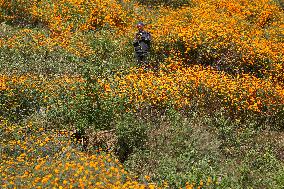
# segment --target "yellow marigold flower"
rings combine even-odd
[[[154,184],[150,184],[149,187],[149,189],[155,189],[155,185]]]
[[[212,181],[211,177],[208,177],[207,182],[207,186],[208,184],[209,186]]]
[[[150,176],[146,175],[144,176],[145,180],[149,181],[150,180]]]
[[[39,164],[35,166],[35,170],[40,170],[38,169],[42,166]]]

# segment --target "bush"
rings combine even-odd
[[[36,50],[31,48],[28,44],[26,47],[13,48],[5,47],[0,48],[0,74],[10,75],[14,74],[15,75],[24,75],[29,74],[49,76],[68,74],[72,74],[73,75],[78,74],[78,69],[79,59],[71,54],[67,52],[63,49],[59,47],[52,50],[45,48],[40,49]]]
[[[275,175],[276,187],[275,188],[279,189],[284,186],[284,169],[283,168],[279,170],[278,174]]]
[[[30,80],[28,80],[23,83],[13,83],[13,81],[7,81],[7,85],[9,85],[9,89],[5,90],[0,90],[0,115],[12,121],[16,121],[17,122],[30,115],[36,111],[44,104],[42,96],[42,92],[41,94],[40,91],[35,88],[26,88],[26,86],[33,82]]]
[[[196,188],[200,183],[204,183],[204,188],[232,188],[244,188],[248,187],[263,188],[276,186],[275,177],[278,183],[281,176],[280,170],[282,163],[276,158],[275,151],[281,147],[273,144],[278,140],[271,136],[264,137],[262,127],[251,118],[245,122],[231,119],[219,112],[214,115],[208,115],[202,110],[198,111],[199,109],[188,112],[187,117],[172,109],[168,109],[163,117],[156,117],[158,124],[153,125],[149,124],[148,137],[145,148],[135,151],[124,163],[129,170],[139,175],[141,180],[144,175],[149,175],[152,181],[163,185],[166,181],[170,188],[176,188],[184,186],[188,183],[196,183]]]
[[[134,116],[130,113],[123,115],[116,124],[116,132],[118,139],[118,141],[116,153],[118,157],[121,162],[125,162],[134,152],[145,149],[146,142],[148,141],[147,131],[148,127],[146,124],[134,118]]]
[[[164,120],[160,120],[160,125],[150,125],[148,132],[148,139],[145,148],[133,153],[125,163],[128,169],[140,175],[149,175],[153,182],[157,182],[163,186],[163,182],[167,182],[170,188],[176,188],[184,186],[188,183],[197,183],[197,187],[201,181],[202,182],[207,183],[212,186],[216,184],[217,174],[218,170],[216,166],[218,154],[218,142],[208,130],[202,130],[206,128],[201,125],[194,125],[192,120],[196,120],[193,118],[189,119],[182,117],[180,113],[172,109],[167,109]],[[156,119],[161,119],[160,117],[156,117]]]
[[[63,91],[59,97],[60,98],[54,98],[52,104],[53,108],[49,112],[50,121],[59,124],[75,124],[76,128],[82,131],[89,127],[92,127],[96,130],[108,130],[114,127],[114,123],[117,116],[118,116],[125,111],[124,100],[117,97],[113,97],[109,94],[105,92],[105,88],[99,82],[100,75],[100,71],[96,70],[97,71],[91,70],[91,68],[87,66],[83,66],[81,69],[84,78],[83,82],[78,82],[73,86],[74,90],[73,92]]]
[[[133,65],[134,56],[133,55],[132,45],[130,39],[125,36],[121,36],[116,33],[116,31],[111,31],[103,29],[94,33],[90,31],[91,39],[92,40],[91,45],[93,49],[96,53],[93,57],[91,61],[89,57],[89,63],[98,64],[102,66],[105,74],[111,74],[108,72],[128,71],[129,67]]]

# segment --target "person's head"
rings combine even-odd
[[[143,31],[144,29],[144,23],[142,22],[138,22],[137,25],[136,25],[139,31]]]

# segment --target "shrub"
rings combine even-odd
[[[148,133],[148,137],[145,149],[141,149],[133,153],[125,163],[130,170],[140,175],[149,175],[153,182],[158,182],[161,186],[165,181],[169,186],[171,188],[176,188],[184,186],[188,183],[196,183],[196,187],[202,182],[206,185],[214,186],[216,184],[217,174],[218,170],[216,166],[217,160],[216,156],[218,147],[218,141],[214,139],[210,132],[206,131],[204,126],[198,125],[194,125],[193,123],[195,119],[193,118],[188,119],[181,116],[182,115],[173,109],[170,108],[166,111],[164,120],[160,120],[160,125],[149,125]],[[156,119],[161,119],[160,117],[156,117]]]
[[[132,154],[138,150],[145,149],[146,142],[148,141],[147,131],[148,127],[147,125],[139,120],[135,119],[133,115],[131,113],[127,113],[120,118],[116,124],[116,132],[118,139],[118,143],[116,148],[116,153],[121,162],[125,162]]]
[[[28,79],[22,83],[18,82],[14,82],[13,80],[7,81],[6,85],[8,85],[8,89],[0,90],[0,115],[12,121],[17,121],[17,122],[30,115],[36,111],[44,104],[43,100],[42,95],[38,89],[34,88],[26,88],[26,86],[34,82]]]
[[[254,187],[259,188],[276,186],[275,178],[281,178],[280,172],[282,163],[276,158],[275,151],[282,147],[273,145],[278,139],[271,136],[263,137],[263,131],[256,121],[252,118],[248,118],[245,123],[238,120],[234,120],[218,111],[215,115],[209,115],[200,109],[189,111],[186,117],[173,109],[168,109],[163,117],[156,117],[156,119],[162,119],[159,124],[149,125],[147,142],[145,148],[134,152],[125,163],[126,167],[131,171],[139,175],[149,175],[152,181],[163,185],[166,181],[170,188],[182,187],[187,183],[196,183],[195,188],[202,182],[205,188],[228,188],[232,187],[237,188]]]
[[[49,111],[50,120],[53,122],[60,122],[64,124],[71,124],[75,123],[75,125],[79,130],[83,130],[89,127],[93,127],[95,130],[107,130],[113,128],[115,118],[119,115],[125,110],[124,104],[124,100],[119,98],[113,97],[110,94],[106,93],[104,86],[99,82],[100,74],[101,72],[97,70],[95,71],[88,67],[87,66],[83,66],[81,71],[83,72],[83,82],[78,82],[73,86],[74,90],[73,92],[67,91],[63,91],[59,97],[53,99],[54,108]]]

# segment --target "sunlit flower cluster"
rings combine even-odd
[[[124,8],[115,0],[104,1],[96,0],[79,0],[41,1],[17,0],[15,1],[0,1],[0,9],[4,10],[0,17],[5,21],[17,22],[17,20],[23,21],[22,25],[35,24],[40,24],[48,29],[48,33],[44,34],[35,32],[28,29],[21,30],[12,37],[0,42],[1,46],[6,45],[19,48],[23,45],[29,46],[33,48],[39,48],[46,47],[52,50],[57,45],[58,45],[78,56],[85,56],[94,54],[90,46],[90,41],[83,36],[82,32],[91,30],[95,30],[102,27],[124,29],[132,18]],[[25,43],[21,43],[24,39]],[[27,40],[32,40],[28,42]]]
[[[277,72],[283,72],[283,67],[276,66],[283,63],[284,44],[280,37],[283,35],[283,27],[284,19],[283,11],[272,0],[261,0],[252,2],[247,0],[237,1],[217,0],[219,1],[204,1],[194,0],[192,7],[184,7],[178,10],[162,9],[158,17],[151,26],[151,30],[155,37],[155,40],[160,44],[166,44],[166,46],[158,44],[157,49],[166,53],[170,56],[174,56],[183,57],[183,61],[187,62],[197,58],[192,53],[197,52],[198,57],[212,61],[208,64],[219,63],[221,67],[225,67],[229,65],[236,68],[246,66],[251,68],[260,67],[262,71],[266,70],[266,73],[274,72],[273,75],[277,77]],[[284,75],[280,75],[279,78]]]
[[[102,96],[114,96],[127,97],[131,104],[140,105],[146,104],[162,106],[169,105],[173,105],[179,108],[189,106],[197,99],[202,103],[205,99],[208,103],[215,100],[221,102],[223,106],[229,109],[246,110],[251,110],[255,112],[263,112],[281,110],[284,100],[284,90],[282,85],[277,83],[277,81],[261,79],[256,77],[245,74],[234,77],[224,72],[219,72],[209,68],[204,68],[200,66],[196,66],[189,68],[177,67],[175,63],[168,65],[167,71],[154,72],[150,71],[146,72],[138,69],[133,69],[127,76],[115,76],[111,84],[109,81],[97,80],[102,89],[100,92]],[[21,90],[36,90],[40,95],[39,101],[46,102],[52,99],[59,99],[63,96],[69,95],[69,98],[75,98],[78,91],[86,89],[84,83],[87,81],[78,76],[76,77],[61,76],[52,80],[33,76],[14,77],[10,78],[6,76],[1,76],[1,90],[6,90],[13,100],[18,94],[13,94],[13,88],[18,85],[21,86],[20,92],[28,96],[32,93],[26,93]]]
[[[221,66],[225,67],[229,65],[237,67],[247,66],[252,68],[257,67],[261,67],[261,71],[272,75],[281,79],[283,67],[276,66],[283,63],[283,40],[281,40],[284,18],[283,13],[273,0],[260,0],[253,2],[247,0],[237,1],[220,0],[216,1],[209,0],[205,1],[195,0],[191,2],[191,6],[182,7],[178,10],[169,8],[149,9],[132,2],[110,0],[106,1],[90,0],[32,1],[21,0],[15,1],[1,1],[0,6],[4,10],[4,20],[15,19],[30,19],[26,22],[36,23],[40,22],[48,28],[49,32],[47,40],[58,43],[62,46],[75,54],[80,56],[94,54],[88,42],[80,32],[94,30],[103,27],[108,27],[116,30],[120,36],[127,36],[132,39],[135,30],[134,23],[139,20],[143,20],[148,23],[147,28],[152,33],[155,40],[155,49],[171,56],[175,56],[182,57],[182,61],[187,62],[193,59],[192,52],[197,50],[199,55],[212,61],[221,62]],[[42,41],[43,36],[35,36],[35,38],[39,37]],[[227,58],[231,61],[222,61]],[[41,46],[40,41],[37,45]],[[280,72],[280,76],[276,75]]]
[[[231,109],[232,108],[239,110],[251,110],[257,112],[265,111],[269,109],[273,111],[281,107],[284,103],[284,91],[283,86],[271,81],[261,79],[245,74],[242,75],[235,78],[223,72],[218,72],[212,69],[207,69],[200,66],[196,66],[191,68],[180,68],[171,73],[163,72],[158,73],[150,72],[141,72],[137,75],[138,70],[135,70],[130,74],[122,78],[117,78],[118,84],[118,90],[115,90],[117,95],[127,96],[131,102],[140,104],[144,103],[154,105],[171,104],[177,107],[181,107],[191,105],[194,99],[200,101],[207,100],[207,104],[211,101],[218,100],[227,108]]]
[[[158,186],[154,183],[150,182],[151,178],[145,175],[143,180],[137,181],[136,177],[125,170],[121,163],[112,154],[101,151],[97,154],[88,154],[79,150],[78,146],[71,136],[72,132],[66,130],[52,129],[48,129],[29,121],[27,123],[20,125],[10,123],[7,119],[0,118],[0,127],[2,139],[0,142],[1,157],[0,166],[0,182],[2,188],[68,188],[99,188],[103,189],[108,188],[118,189],[119,188],[126,189],[131,188],[140,189],[169,188],[168,183],[165,181],[162,186]],[[200,180],[199,184],[186,182],[185,189],[201,188],[204,186],[216,185],[217,183],[210,177],[204,181]]]
[[[47,130],[43,128],[38,128],[30,122],[22,126],[9,123],[7,120],[1,119],[0,124],[1,134],[2,138],[0,142],[1,157],[0,166],[0,173],[1,177],[0,182],[2,188],[32,188],[48,188],[52,187],[61,188],[130,188],[159,188],[155,185],[147,182],[146,178],[144,183],[139,183],[130,177],[128,172],[124,170],[122,164],[110,154],[105,153],[94,155],[89,155],[78,150],[70,138],[70,132],[63,130]]]
[[[57,1],[53,0],[49,1],[23,0],[10,1],[6,1],[0,0],[0,7],[7,12],[3,12],[1,16],[8,20],[8,18],[13,19],[30,19],[26,21],[34,23],[39,21],[47,25],[53,34],[67,31],[81,29],[83,30],[88,29],[92,29],[103,26],[105,24],[112,26],[116,26],[125,25],[127,17],[127,12],[124,11],[122,7],[117,1],[113,0],[104,1],[96,0],[63,0]]]

